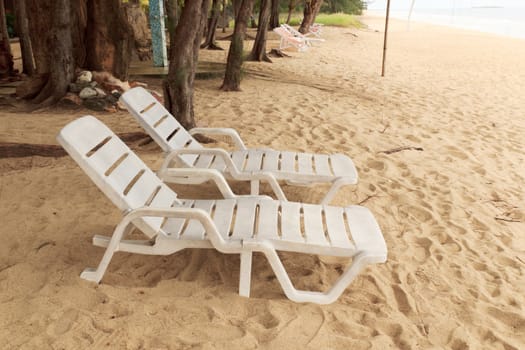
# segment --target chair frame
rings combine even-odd
[[[218,186],[226,199],[213,202],[229,201],[237,205],[260,205],[261,209],[253,214],[260,216],[262,231],[269,225],[262,213],[266,205],[293,206],[304,208],[305,235],[316,227],[322,230],[322,224],[310,213],[321,210],[333,210],[345,213],[348,226],[355,244],[347,243],[341,245],[340,238],[347,239],[343,223],[326,220],[327,230],[332,231],[328,245],[319,244],[306,238],[302,243],[288,238],[275,236],[268,237],[269,233],[244,232],[244,228],[255,227],[253,223],[238,213],[242,219],[238,228],[236,220],[233,235],[242,232],[233,238],[229,233],[219,231],[216,221],[205,209],[184,207],[182,202],[176,198],[176,194],[164,185],[134,153],[112,132],[101,122],[91,116],[85,116],[67,124],[57,136],[58,141],[100,189],[120,208],[124,211],[122,220],[117,225],[111,237],[94,235],[93,245],[107,248],[96,269],[86,268],[80,278],[99,283],[102,279],[114,254],[119,251],[142,254],[167,255],[188,248],[213,248],[225,254],[240,254],[239,295],[249,297],[250,293],[252,254],[260,251],[268,260],[286,296],[292,301],[325,304],[334,302],[363,268],[369,264],[386,261],[387,249],[380,229],[372,214],[365,207],[355,206],[341,208],[277,201],[264,196],[236,196],[218,171],[207,169],[172,169],[176,176],[190,177],[192,184],[212,180]],[[308,254],[343,256],[353,259],[351,263],[327,292],[317,292],[299,290],[294,287],[277,253],[277,249]],[[171,236],[161,228],[165,224],[151,224],[151,218],[174,218],[186,220],[186,224],[179,223],[184,231],[197,221],[204,234],[199,240],[185,234],[184,238]],[[139,201],[135,187],[141,181],[140,189],[158,187],[152,196],[144,193],[139,198],[151,197],[151,201],[156,200],[156,195],[163,189],[166,196],[161,201],[176,199],[170,207],[141,206],[135,207],[131,204]],[[150,240],[127,240],[123,238],[135,228],[140,229]],[[290,216],[282,212],[274,212],[289,226],[281,225],[282,229],[289,228]],[[318,231],[313,237],[323,237],[329,233]],[[122,156],[132,158],[123,166]],[[146,180],[141,180],[142,174],[147,174]],[[112,154],[113,150],[120,150],[118,154]],[[103,142],[111,143],[107,148]],[[131,192],[134,198],[128,198]]]
[[[261,181],[269,184],[278,200],[287,200],[278,181],[297,186],[310,186],[316,183],[330,183],[331,187],[322,199],[320,204],[328,204],[343,186],[354,185],[358,182],[357,170],[350,158],[340,154],[325,155],[277,151],[270,149],[248,149],[236,130],[229,128],[196,128],[186,131],[166,109],[150,94],[143,87],[137,87],[128,91],[121,96],[121,101],[132,115],[161,148],[164,152],[165,159],[158,173],[161,178],[169,177],[171,182],[177,182],[176,178],[169,170],[174,167],[198,167],[191,164],[186,157],[211,156],[221,160],[224,164],[223,175],[228,179],[239,181],[249,181],[251,185],[251,195],[258,195]],[[325,163],[332,162],[332,167],[338,166],[337,174],[326,175],[329,171],[322,174],[294,172],[281,170],[277,171],[267,170],[241,170],[234,162],[230,153],[220,148],[205,148],[194,139],[195,134],[228,136],[235,146],[234,152],[250,154],[273,152],[289,153],[294,153],[296,157],[310,157],[310,162],[316,157],[325,157]],[[182,136],[182,140],[191,144],[187,147],[175,146],[162,135],[172,135],[171,130],[158,130],[150,120],[161,119],[165,117],[173,118],[170,122],[177,133],[175,137],[182,133],[187,133],[186,137]],[[338,159],[344,159],[344,165],[338,165]],[[187,183],[185,178],[180,178],[181,183]],[[305,166],[312,171],[312,164]],[[155,108],[153,116],[152,108]]]

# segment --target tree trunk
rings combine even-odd
[[[120,0],[103,1],[99,0],[26,0],[26,7],[32,10],[27,12],[34,59],[38,76],[35,78],[49,77],[33,101],[37,103],[50,104],[55,102],[65,95],[68,85],[74,78],[75,69],[79,67],[92,70],[105,70],[122,79],[126,79],[131,46],[124,43],[131,43],[131,36],[128,25],[120,5]]]
[[[287,17],[286,24],[289,24],[291,19],[292,13],[296,6],[297,2],[296,0],[290,0],[289,2],[288,9],[288,13]]]
[[[10,44],[7,28],[6,18],[5,14],[4,1],[0,0],[0,77],[13,75],[14,71],[13,64],[13,57],[11,53]]]
[[[89,70],[108,71],[121,80],[127,80],[130,58],[131,58],[132,36],[131,29],[123,11],[120,0],[88,0],[88,28],[86,38],[86,46],[87,50],[86,65]]]
[[[223,49],[215,44],[215,38],[216,30],[220,14],[220,5],[219,0],[213,0],[212,6],[211,17],[208,21],[206,38],[204,43],[201,46],[201,48],[207,48],[211,50],[221,50]]]
[[[279,0],[271,0],[271,14],[269,26],[270,30],[272,30],[280,26],[279,19]]]
[[[315,21],[315,19],[320,9],[323,0],[306,0],[305,3],[303,20],[299,28],[299,32],[304,34],[308,32],[309,28]]]
[[[227,24],[226,9],[226,0],[222,0],[222,15],[221,13],[223,25],[222,28],[222,33],[225,33],[226,31]]]
[[[180,16],[179,22],[175,30],[174,40],[171,43],[170,63],[168,76],[164,84],[164,98],[166,107],[186,129],[190,129],[196,126],[194,116],[193,98],[194,94],[194,80],[201,38],[207,18],[207,16],[210,0],[186,0]]]
[[[225,75],[223,83],[221,87],[223,91],[240,91],[241,70],[243,59],[243,45],[245,34],[247,27],[247,22],[252,9],[254,0],[236,0],[241,2],[238,14],[235,20],[234,33],[233,31],[232,41],[229,50]]]
[[[49,76],[43,88],[33,100],[36,104],[49,105],[54,103],[64,96],[67,91],[69,83],[73,80],[75,69],[75,60],[73,56],[73,46],[71,34],[71,2],[67,0],[53,0],[50,5],[52,12],[51,21],[46,42],[47,47],[52,49],[48,51],[47,61],[51,63],[48,67]],[[44,2],[41,0],[37,2]]]
[[[259,22],[258,29],[252,50],[249,56],[248,60],[255,61],[261,61],[272,62],[270,58],[266,55],[266,50],[267,30],[270,19],[271,5],[272,0],[261,0],[259,18]]]
[[[232,0],[232,4],[234,12],[234,18],[236,19],[238,15],[240,9],[244,0]]]
[[[33,60],[33,55],[30,38],[29,31],[28,20],[26,10],[26,0],[19,0],[14,3],[15,8],[16,24],[16,29],[19,37],[21,50],[23,69],[23,73],[31,77],[35,72],[35,68]]]
[[[175,39],[174,40],[175,34],[175,30],[178,24],[179,18],[179,9],[178,0],[166,0],[166,13],[168,21],[167,25],[169,36],[170,46],[171,48],[171,43],[173,43]]]
[[[140,61],[151,60],[152,58],[152,40],[147,17],[140,5],[130,2],[123,5],[126,14],[127,20],[131,28],[133,35],[134,48]]]

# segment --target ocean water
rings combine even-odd
[[[418,8],[417,1],[410,20],[448,26],[490,33],[517,38],[521,38],[525,39],[525,7],[482,6],[452,8],[441,8],[437,9],[429,8]],[[409,15],[409,9],[398,9],[394,8],[390,13],[392,18],[403,19],[407,20]],[[372,14],[385,14],[384,10],[375,10],[368,10]]]

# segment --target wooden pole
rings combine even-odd
[[[386,59],[387,43],[388,26],[389,22],[390,2],[390,0],[387,1],[386,18],[385,24],[384,43],[383,53],[382,66],[382,71],[381,76],[384,77],[385,75],[385,63]]]

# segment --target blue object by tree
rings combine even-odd
[[[164,9],[163,0],[149,0],[149,12],[150,22],[152,37],[153,59],[154,66],[162,67],[167,66],[167,60],[166,39],[165,34],[164,13]]]

